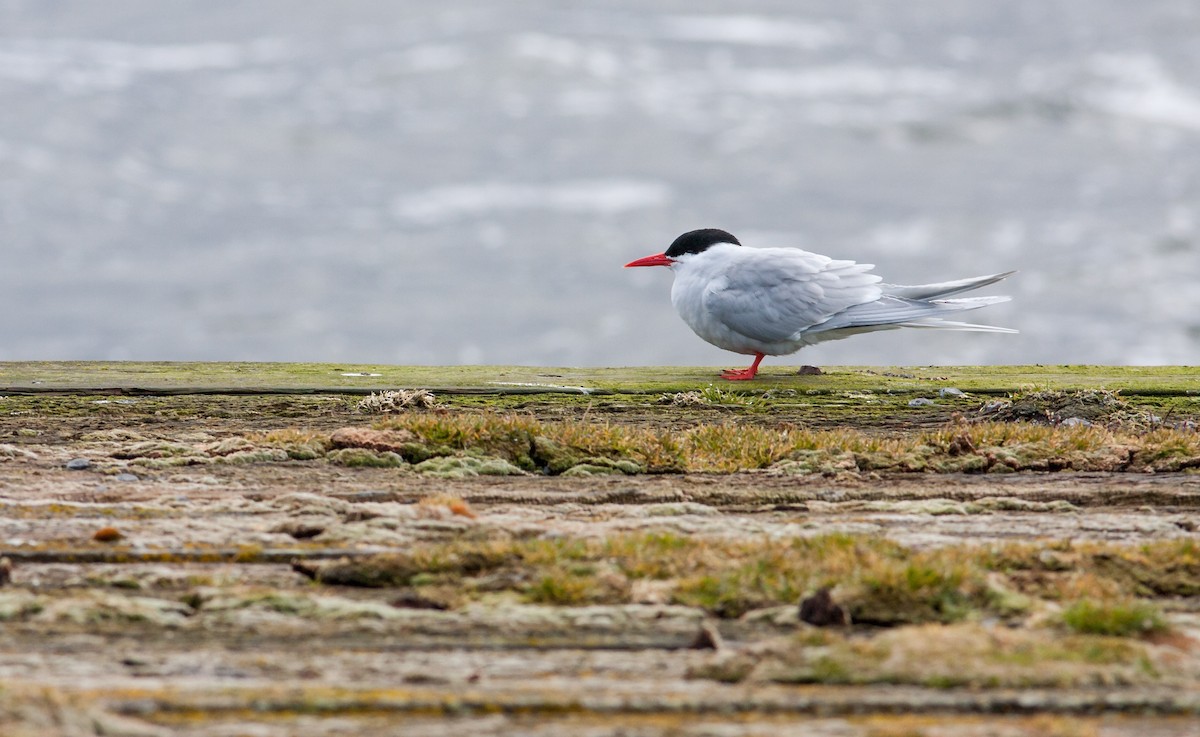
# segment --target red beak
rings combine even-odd
[[[657,254],[641,258],[631,262],[625,265],[626,268],[633,267],[664,266],[669,266],[675,262],[663,253]]]

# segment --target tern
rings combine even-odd
[[[1018,332],[1012,329],[945,320],[943,316],[1011,300],[1007,295],[952,299],[948,297],[999,282],[1015,271],[925,285],[907,286],[887,284],[870,272],[874,265],[840,260],[794,248],[744,248],[735,236],[723,230],[710,228],[690,231],[678,237],[666,251],[632,261],[626,267],[668,266],[675,275],[670,298],[678,314],[700,338],[722,349],[755,357],[748,369],[727,369],[720,375],[727,380],[753,380],[764,357],[791,354],[806,346],[872,331],[909,327],[1004,333]]]

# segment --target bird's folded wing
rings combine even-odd
[[[758,341],[775,342],[790,340],[809,327],[822,323],[846,309],[878,299],[881,293],[878,285],[880,277],[868,273],[874,265],[834,260],[795,249],[756,249],[758,253],[770,250],[770,255],[737,261],[705,291],[704,306],[711,316],[738,333]]]
[[[894,325],[909,327],[934,327],[962,329],[979,329],[980,326],[971,326],[965,323],[951,323],[942,319],[946,314],[976,309],[990,305],[1010,301],[1010,297],[1004,296],[977,297],[924,301],[885,295],[876,301],[852,307],[832,317],[821,325],[815,328],[813,332]]]

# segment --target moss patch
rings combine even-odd
[[[397,468],[408,465],[404,459],[399,454],[389,451],[377,451],[364,448],[344,448],[331,451],[325,456],[330,463],[351,467]]]
[[[452,456],[431,458],[414,466],[414,470],[425,475],[447,478],[461,478],[484,475],[500,476],[521,475],[523,471],[507,461],[497,458],[481,458],[470,456]]]
[[[1149,645],[1128,639],[1090,635],[1065,636],[1051,631],[990,628],[975,624],[940,625],[930,624],[887,631],[869,639],[825,631],[816,637],[806,632],[795,637],[721,655],[692,670],[692,677],[731,681],[764,681],[794,683],[915,685],[937,688],[1056,688],[1110,685],[1148,685],[1164,681],[1155,662],[1158,655]]]

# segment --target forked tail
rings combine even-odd
[[[880,284],[885,294],[876,301],[851,307],[822,324],[813,328],[808,332],[872,330],[896,327],[912,327],[1004,333],[1017,333],[1014,329],[947,320],[943,316],[953,313],[981,308],[989,305],[1011,301],[1009,296],[997,296],[945,299],[945,297],[996,283],[1015,272],[1010,272],[927,285],[905,286]]]
[[[1003,273],[969,278],[938,283],[912,286],[884,284],[879,285],[885,295],[893,296],[916,300],[928,300],[947,297],[984,287],[998,282],[1017,272],[1008,271]]]

